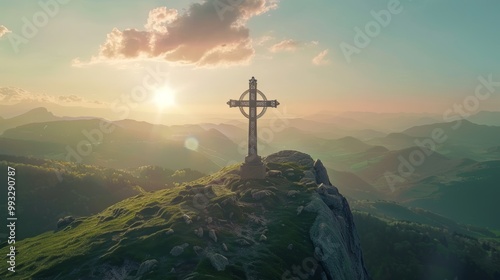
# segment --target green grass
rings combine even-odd
[[[314,249],[308,231],[314,221],[316,214],[303,211],[299,216],[296,212],[297,207],[310,201],[311,190],[296,182],[303,177],[303,167],[291,163],[273,164],[272,169],[282,170],[284,176],[265,180],[240,180],[236,172],[238,165],[229,166],[214,174],[174,188],[149,193],[145,192],[117,203],[95,215],[78,219],[67,227],[56,232],[50,232],[20,241],[16,245],[18,250],[16,274],[20,279],[66,277],[84,277],[103,266],[120,268],[127,262],[135,264],[127,273],[133,277],[140,263],[150,259],[159,260],[158,268],[149,275],[148,279],[174,279],[191,276],[195,279],[246,279],[246,275],[267,279],[280,279],[282,273],[293,265],[301,265],[304,257],[311,256]],[[216,272],[205,254],[197,255],[192,246],[199,246],[209,251],[222,254],[231,261],[224,272]],[[206,208],[200,208],[194,199],[195,190],[210,184],[216,196],[207,200]],[[170,256],[170,251],[173,247],[184,243],[190,244],[179,257]],[[252,198],[251,193],[260,190],[272,191],[273,195],[258,201]],[[208,227],[216,229],[219,242],[212,241],[208,236]],[[193,230],[203,226],[205,232],[203,238],[196,236]],[[191,217],[193,224],[186,224],[183,218],[184,213]],[[286,195],[291,190],[301,191],[293,197]],[[251,246],[239,245],[241,239],[248,240]],[[6,275],[5,263],[2,264],[1,278]],[[228,253],[222,250],[222,241],[229,247]],[[266,241],[260,242],[259,237],[265,231]],[[213,219],[212,225],[205,222],[209,216]],[[169,235],[165,233],[172,228],[176,233]],[[293,250],[286,249],[289,244],[293,244]],[[176,273],[169,273],[175,267]]]

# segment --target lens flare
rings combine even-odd
[[[186,148],[190,150],[197,151],[199,146],[199,143],[197,139],[193,137],[189,137],[185,140],[184,144],[185,148]]]

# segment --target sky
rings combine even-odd
[[[478,78],[500,82],[500,38],[498,34],[500,2],[493,0],[476,1],[428,0],[381,1],[337,0],[300,1],[294,0],[223,0],[191,1],[181,0],[147,1],[47,0],[35,1],[0,1],[0,105],[28,104],[32,106],[52,104],[54,109],[68,115],[100,114],[110,119],[131,118],[167,123],[169,118],[181,115],[239,115],[238,109],[229,109],[226,103],[229,99],[237,99],[248,87],[248,81],[253,75],[258,81],[258,88],[270,99],[276,99],[281,103],[280,109],[297,116],[322,112],[363,111],[378,112],[425,112],[442,114],[457,104],[471,101],[480,82]],[[488,97],[476,103],[473,110],[500,110],[500,87],[495,86]]]

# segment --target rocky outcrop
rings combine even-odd
[[[285,150],[270,155],[266,157],[263,161],[264,161],[264,163],[272,162],[281,163],[289,163],[291,162],[296,163],[301,166],[308,168],[312,168],[314,163],[313,159],[308,155],[297,151],[289,150]]]
[[[371,279],[365,267],[360,243],[349,205],[347,201],[330,182],[326,169],[320,160],[314,161],[309,155],[295,151],[282,151],[266,158],[265,162],[278,162],[282,163],[291,162],[295,162],[307,168],[301,181],[309,187],[314,180],[317,186],[316,192],[311,194],[310,201],[303,209],[297,209],[298,214],[304,210],[305,211],[316,213],[316,218],[309,231],[310,238],[314,246],[314,250],[311,254],[321,267],[323,271],[323,278],[329,280],[346,279]],[[293,247],[289,245],[289,250]]]

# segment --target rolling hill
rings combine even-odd
[[[77,217],[93,215],[112,205],[126,198],[149,191],[174,187],[175,183],[180,183],[200,178],[203,174],[190,170],[180,170],[176,171],[163,169],[158,167],[146,166],[139,168],[137,172],[105,168],[97,166],[77,164],[68,162],[50,160],[16,156],[0,155],[0,168],[6,170],[8,166],[15,168],[17,172],[16,181],[17,188],[16,193],[19,202],[16,208],[20,220],[28,221],[25,223],[19,223],[17,238],[19,240],[39,234],[47,231],[56,229],[57,220],[69,215]],[[7,182],[6,173],[1,173],[0,179]],[[6,209],[6,199],[0,202],[0,207]],[[0,216],[6,218],[6,212],[2,212]]]
[[[371,279],[365,268],[356,229],[348,203],[335,187],[327,185],[328,177],[322,165],[307,155],[293,151],[284,151],[265,158],[267,167],[283,174],[270,176],[264,180],[243,180],[238,176],[237,165],[227,167],[216,173],[193,182],[173,188],[150,193],[142,193],[119,202],[94,215],[70,220],[57,230],[16,242],[17,254],[16,276],[23,278],[110,279],[114,278],[157,279],[278,279],[298,274],[294,268],[297,264],[304,268],[310,279],[318,280],[339,277],[346,279]],[[2,268],[0,276],[4,277],[8,271]],[[6,243],[0,244],[2,251]]]
[[[407,205],[426,209],[452,219],[461,223],[485,227],[489,227],[493,229],[500,229],[500,221],[493,213],[500,213],[500,206],[497,199],[500,195],[500,188],[498,184],[500,181],[500,160],[469,164],[444,172],[417,182],[407,188],[401,189],[397,196],[399,201]]]
[[[170,127],[129,120],[110,123],[97,119],[89,119],[87,120],[69,120],[27,124],[5,131],[0,140],[5,144],[2,148],[6,154],[17,154],[11,151],[11,147],[22,155],[34,156],[62,160],[80,161],[89,164],[96,164],[116,168],[128,168],[151,164],[162,166],[171,169],[191,168],[205,172],[211,172],[218,169],[220,165],[224,166],[232,160],[240,158],[238,146],[222,134],[214,130],[207,131],[199,126],[176,126]],[[186,148],[186,140],[191,137],[196,140],[196,147]],[[26,147],[27,151],[22,151],[22,148],[14,148],[18,146]],[[111,132],[107,133],[108,125],[113,128]],[[218,160],[218,165],[214,162]]]
[[[462,120],[459,122],[441,123],[419,126],[410,128],[402,132],[403,133],[413,137],[424,137],[428,138],[432,136],[433,131],[439,129],[443,130],[446,138],[446,143],[451,143],[457,145],[468,147],[480,147],[485,148],[494,146],[500,144],[500,127],[484,125],[479,125],[466,120]]]

